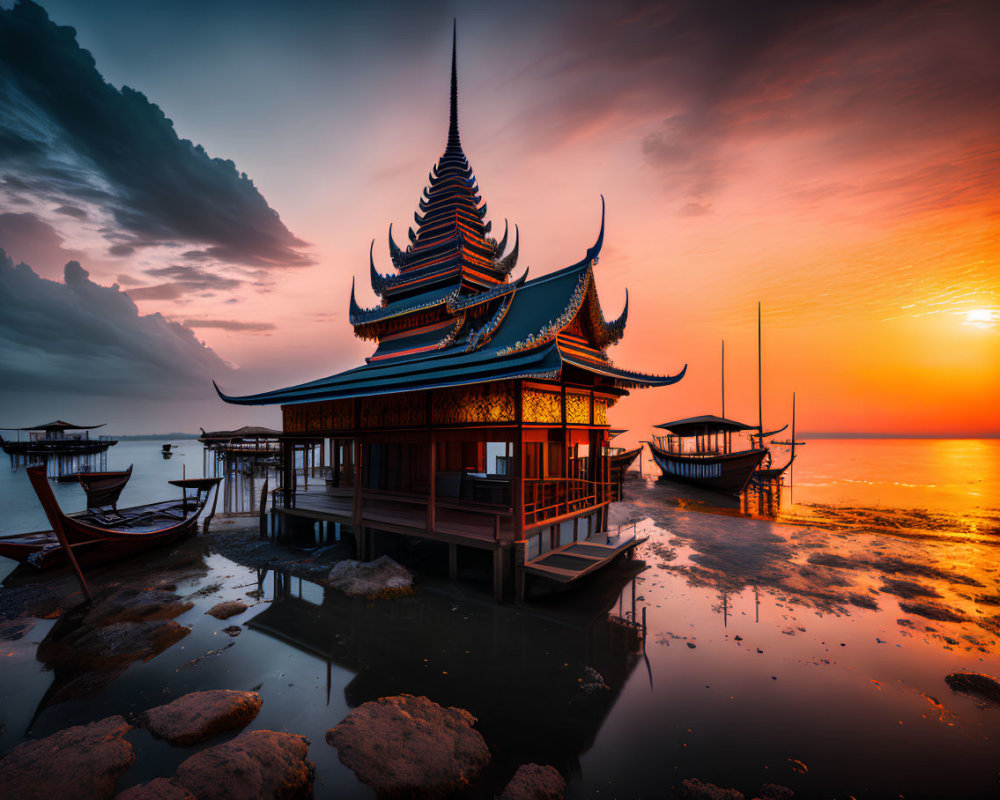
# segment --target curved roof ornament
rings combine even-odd
[[[376,294],[383,295],[389,287],[391,283],[391,276],[384,276],[377,270],[374,264],[373,251],[375,241],[373,238],[370,249],[370,269],[372,289]]]
[[[363,311],[356,301],[355,290],[355,281],[352,276],[352,284],[349,309],[349,317],[352,324],[355,324],[355,320],[359,318]]]
[[[608,344],[614,344],[621,339],[624,333],[628,315],[628,307],[629,299],[628,290],[626,287],[626,295],[624,308],[622,314],[616,319],[610,322],[606,323]]]
[[[519,233],[518,226],[515,224],[515,242],[513,248],[509,254],[496,262],[496,269],[500,272],[505,275],[509,274],[516,265],[519,248]],[[506,241],[506,231],[505,233],[504,241]],[[498,253],[500,252],[498,247]]]
[[[497,245],[495,249],[495,257],[499,258],[504,251],[505,250],[508,236],[508,221],[505,217],[505,229],[503,237]]]
[[[389,245],[390,257],[394,265],[399,269],[400,263],[401,250],[394,241],[392,234],[392,224],[390,223],[388,235],[388,241]]]
[[[602,193],[601,198],[602,208],[600,229],[598,237],[594,245],[587,250],[586,260],[590,262],[592,267],[597,264],[603,244],[605,221],[605,200]]]

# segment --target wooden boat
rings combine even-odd
[[[655,427],[669,431],[668,435],[654,437],[654,441],[646,442],[664,478],[730,494],[740,494],[746,487],[755,471],[768,452],[765,448],[752,446],[743,450],[732,450],[732,434],[751,430],[755,427],[712,415],[705,415],[661,424]]]
[[[796,440],[795,419],[795,394],[793,392],[791,434],[791,438],[786,441],[772,441],[770,445],[778,445],[790,447],[789,457],[784,465],[777,467],[772,466],[770,453],[752,478],[753,482],[758,485],[765,486],[780,479],[792,466],[796,457],[796,447],[806,444]],[[766,437],[775,435],[785,430],[787,425],[780,429],[764,434],[761,441]]]
[[[628,469],[642,450],[641,444],[639,447],[631,450],[627,450],[621,447],[609,447],[608,452],[611,460],[610,469],[612,480],[616,480],[620,481],[624,476]],[[613,429],[609,431],[611,439],[613,439],[627,431],[624,429]]]
[[[86,494],[88,509],[98,509],[106,507],[116,510],[117,502],[120,495],[131,476],[133,468],[131,464],[127,470],[114,472],[95,472],[79,473],[77,477]]]
[[[65,514],[60,508],[46,477],[44,467],[30,467],[26,472],[53,528],[51,532],[37,532],[0,538],[0,555],[46,569],[65,563],[67,556],[54,530],[61,529],[78,562],[92,564],[123,558],[177,541],[195,532],[198,518],[205,508],[213,487],[217,486],[222,478],[200,478],[173,480],[168,482],[182,489],[182,497],[124,509],[114,509],[114,502],[72,515]],[[101,500],[116,489],[112,486],[103,489],[106,493]],[[193,496],[188,495],[188,490],[194,490]],[[209,519],[214,513],[214,503]]]
[[[619,476],[623,477],[642,450],[642,446],[629,450],[622,448],[612,448],[611,457],[611,472],[612,476]]]

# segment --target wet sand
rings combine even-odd
[[[3,673],[0,750],[7,752],[23,740],[118,713],[130,714],[201,688],[258,689],[265,703],[252,727],[307,734],[317,769],[316,797],[371,797],[322,737],[353,708],[383,694],[407,691],[471,710],[493,754],[493,764],[469,796],[492,797],[524,761],[554,764],[568,779],[567,797],[681,797],[683,779],[695,778],[754,796],[766,782],[791,787],[798,797],[986,797],[997,793],[996,742],[1000,734],[1000,708],[950,689],[944,676],[964,670],[1000,676],[1000,547],[988,536],[929,529],[894,536],[878,524],[820,527],[777,523],[689,501],[673,486],[629,479],[624,501],[612,507],[613,525],[637,523],[650,537],[632,562],[621,562],[569,592],[543,593],[537,584],[527,606],[493,606],[486,572],[472,559],[463,563],[458,586],[441,579],[433,552],[413,552],[414,565],[423,567],[414,596],[372,603],[350,601],[322,584],[325,574],[348,551],[344,545],[310,553],[260,541],[254,518],[216,519],[211,533],[176,550],[90,573],[95,588],[126,586],[170,590],[191,607],[172,618],[188,631],[156,654],[127,664],[106,682],[77,680],[78,696],[59,695],[37,652],[59,617],[81,599],[71,575],[6,584],[0,592],[0,627]],[[140,756],[119,783],[119,789],[171,772],[184,755],[137,730],[129,735]],[[218,602],[246,602],[246,612],[222,622],[204,613]],[[648,627],[644,650],[615,619],[643,616]]]

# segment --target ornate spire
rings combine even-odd
[[[461,147],[458,128],[457,93],[457,19],[453,19],[453,46],[451,80],[450,111],[450,122],[448,138],[448,147]]]

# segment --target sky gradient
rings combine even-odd
[[[0,1],[0,283],[5,311],[0,324],[0,425],[32,424],[38,415],[104,423],[120,434],[279,423],[277,410],[230,408],[215,399],[210,378],[235,395],[326,376],[361,363],[372,345],[354,338],[346,314],[352,277],[362,306],[375,304],[367,281],[369,244],[375,239],[376,266],[388,273],[387,228],[403,241],[429,170],[445,146],[452,17],[458,20],[459,110],[462,139],[496,229],[507,219],[520,228],[520,261],[535,277],[579,260],[597,235],[601,193],[608,201],[605,246],[596,275],[606,317],[617,316],[630,289],[629,324],[623,341],[609,352],[618,366],[661,373],[689,370],[677,386],[636,392],[613,409],[612,423],[644,437],[652,423],[719,410],[719,350],[726,339],[726,414],[756,421],[756,302],[764,304],[764,424],[784,425],[796,390],[800,430],[977,435],[1000,432],[1000,62],[992,36],[1000,27],[1000,7],[991,2],[767,3],[377,3],[366,9],[322,3],[171,3],[51,0],[43,6]]]

